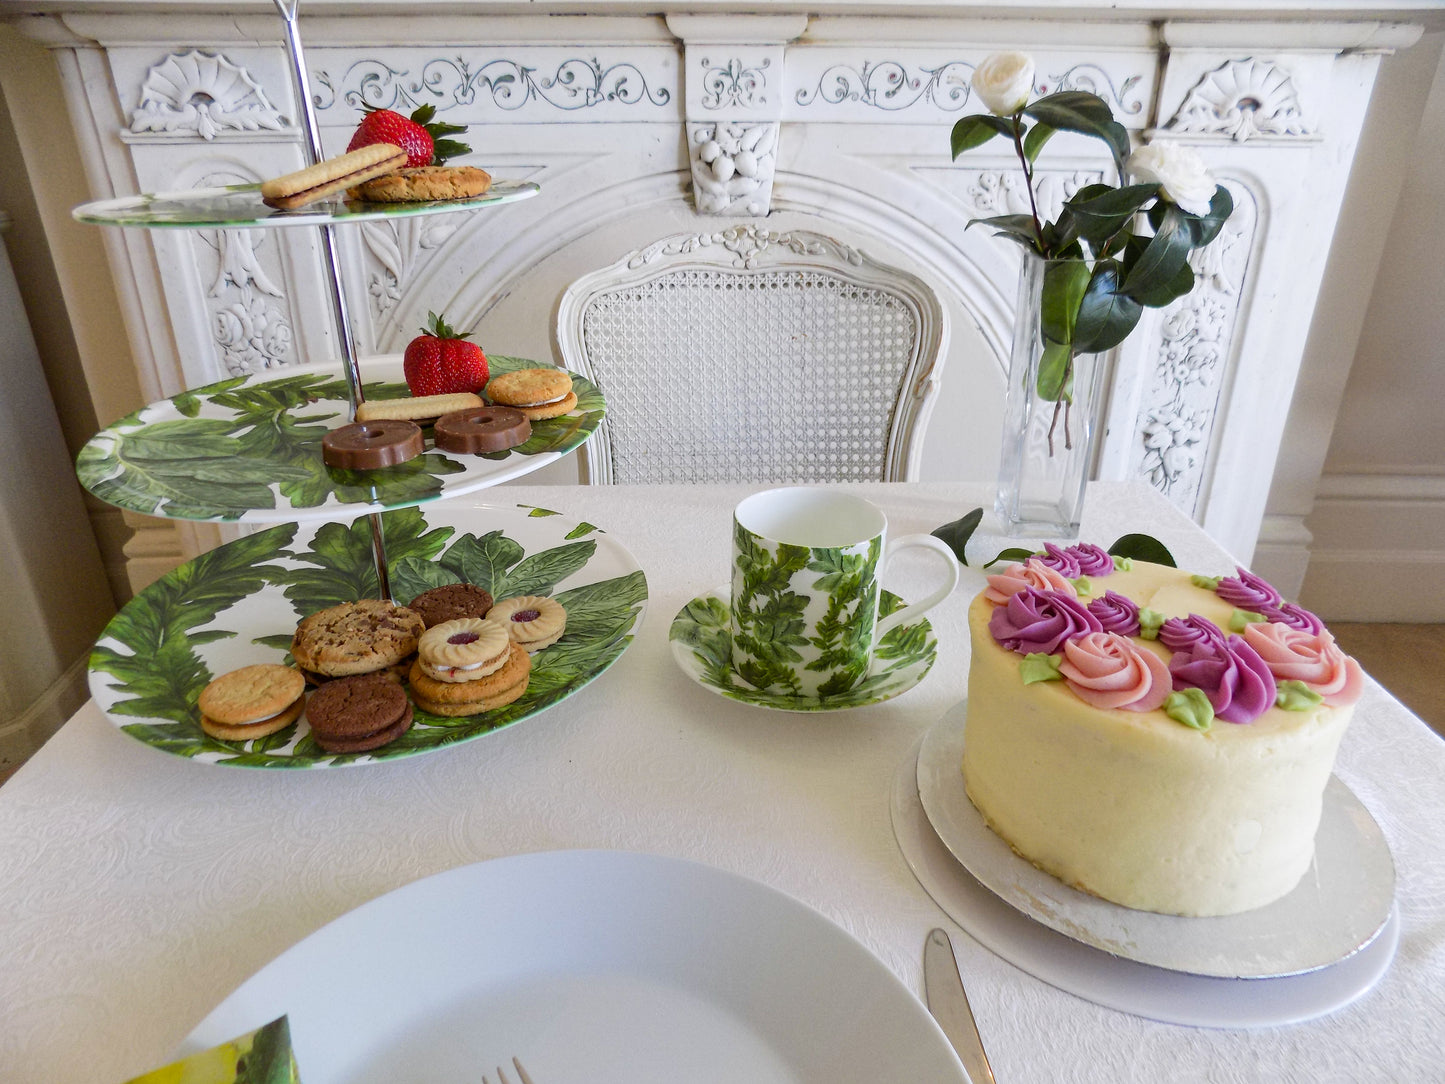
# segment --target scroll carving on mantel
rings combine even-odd
[[[604,63],[596,57],[545,61],[550,74],[543,74],[542,59],[529,63],[519,59],[454,56],[427,58],[415,67],[397,66],[376,56],[355,61],[337,75],[324,68],[314,70],[318,112],[342,104],[358,110],[364,106],[409,112],[421,104],[433,104],[440,113],[453,108],[476,106],[485,102],[505,111],[516,111],[534,103],[567,112],[604,106],[669,105],[673,91],[661,84],[666,74],[656,71],[649,73],[629,59]]]
[[[1146,480],[1186,513],[1194,513],[1203,482],[1212,432],[1219,422],[1218,409],[1233,355],[1232,343],[1245,291],[1245,280],[1258,222],[1258,207],[1253,193],[1238,183],[1225,182],[1233,197],[1235,210],[1214,242],[1189,256],[1196,278],[1195,290],[1163,310],[1162,336],[1152,373],[1147,379],[1138,419],[1135,477]]]
[[[808,230],[771,231],[749,223],[711,232],[665,239],[636,252],[628,260],[628,269],[638,269],[662,257],[681,255],[717,247],[731,254],[731,264],[738,269],[754,269],[765,251],[774,247],[785,249],[796,255],[831,255],[840,262],[853,266],[863,266],[863,256],[858,250],[835,239]]]
[[[1294,138],[1312,136],[1316,128],[1306,117],[1289,73],[1267,60],[1242,59],[1228,62],[1203,76],[1191,90],[1166,126],[1167,131],[1180,134],[1223,136],[1240,143],[1259,137]]]
[[[797,106],[806,107],[818,102],[833,104],[852,102],[887,111],[901,110],[923,102],[949,112],[961,110],[968,102],[971,92],[970,83],[974,65],[962,61],[952,60],[936,67],[910,67],[903,61],[890,60],[876,63],[864,61],[861,65],[835,64],[824,70],[812,88],[802,87],[794,95]]]
[[[1142,74],[1132,74],[1122,78],[1116,88],[1112,75],[1101,66],[1091,63],[1079,63],[1058,74],[1049,74],[1046,80],[1036,80],[1035,90],[1040,95],[1066,91],[1081,91],[1094,94],[1104,99],[1117,113],[1126,116],[1139,116],[1145,105],[1138,92],[1149,89]]]
[[[131,114],[129,130],[130,134],[159,133],[170,136],[197,136],[210,142],[223,134],[269,131],[281,133],[289,129],[289,122],[271,103],[262,88],[243,67],[218,54],[196,50],[171,55],[149,69],[141,85],[138,107]]]

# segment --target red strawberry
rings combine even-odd
[[[415,397],[462,392],[478,392],[488,382],[489,370],[487,361],[479,346],[466,340],[470,333],[459,334],[446,324],[443,316],[428,312],[428,325],[420,336],[411,341],[404,352],[404,373],[409,389]]]
[[[448,158],[470,153],[471,147],[456,141],[439,137],[465,132],[465,126],[432,122],[436,107],[426,104],[414,111],[409,118],[388,109],[364,106],[365,115],[346,148],[348,152],[370,144],[389,143],[401,147],[408,152],[407,167],[414,167],[444,163]]]

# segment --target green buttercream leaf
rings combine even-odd
[[[1265,622],[1267,618],[1262,614],[1256,612],[1239,609],[1233,609],[1228,624],[1230,631],[1238,633],[1242,632],[1249,624]]]
[[[1200,689],[1191,687],[1178,691],[1172,692],[1165,701],[1164,710],[1167,715],[1185,725],[1200,731],[1206,731],[1211,728],[1214,715],[1213,709],[1206,694]]]
[[[1032,653],[1025,656],[1020,665],[1020,674],[1024,685],[1030,685],[1036,682],[1062,680],[1063,676],[1060,671],[1061,657],[1043,653]]]
[[[1140,607],[1138,614],[1138,618],[1141,628],[1140,636],[1145,639],[1153,640],[1157,638],[1161,627],[1166,617],[1159,612],[1146,607]]]
[[[1128,556],[1112,556],[1115,571],[1130,571],[1133,567],[1133,559]]]
[[[1195,586],[1206,590],[1215,591],[1222,577],[1218,576],[1210,577],[1199,574],[1195,574],[1190,577],[1191,583]]]
[[[1087,576],[1081,576],[1070,581],[1073,585],[1080,596],[1091,594],[1092,590],[1091,582]]]
[[[1299,680],[1289,679],[1278,683],[1275,705],[1285,711],[1307,711],[1321,703],[1324,697]]]

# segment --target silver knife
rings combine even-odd
[[[955,1049],[973,1084],[996,1084],[962,981],[952,944],[946,931],[936,927],[928,934],[924,949],[924,977],[926,1002],[931,1013]]]

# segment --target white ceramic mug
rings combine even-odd
[[[956,558],[945,544],[930,535],[909,535],[887,542],[885,513],[864,498],[833,488],[790,487],[761,492],[744,499],[735,510],[730,610],[734,672],[759,690],[802,697],[823,698],[848,692],[866,677],[877,642],[893,627],[915,621],[955,590],[959,576]],[[947,572],[942,585],[922,599],[879,619],[880,578],[893,554],[910,546],[935,551]]]

